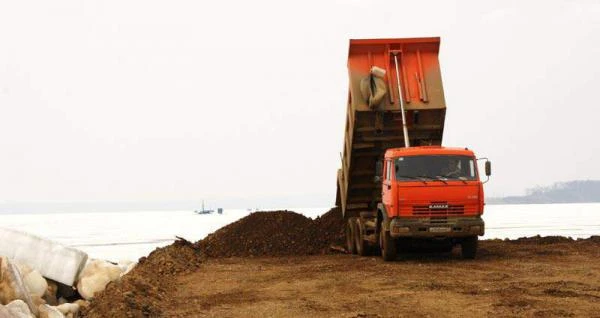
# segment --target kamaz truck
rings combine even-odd
[[[446,109],[438,57],[440,38],[408,38],[403,39],[372,39],[350,40],[348,61],[349,87],[344,145],[341,155],[341,167],[338,171],[336,205],[340,207],[345,221],[346,249],[351,253],[365,255],[377,250],[386,261],[394,260],[399,252],[421,246],[442,251],[450,251],[459,244],[464,258],[476,258],[478,237],[484,235],[485,225],[482,216],[484,209],[484,191],[477,160],[485,159],[485,174],[489,179],[492,164],[485,158],[477,158],[473,151],[465,147],[453,148],[441,147]]]

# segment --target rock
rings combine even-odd
[[[74,303],[78,305],[80,309],[83,308],[85,308],[89,306],[90,302],[82,299],[75,301]]]
[[[122,274],[121,272],[120,277],[127,274],[128,273],[137,265],[137,262],[135,262],[128,260],[120,260],[117,265],[121,268]]]
[[[129,273],[137,264],[136,262],[133,262],[129,264],[121,274],[120,276],[122,277],[123,276]]]
[[[128,260],[119,260],[117,264],[121,269],[124,272],[129,266],[130,265],[135,262]]]
[[[122,271],[120,266],[112,264],[108,262],[100,260],[91,260],[86,266],[81,273],[79,280],[77,283],[77,289],[79,293],[84,299],[88,300],[94,297],[95,293],[99,292],[105,289],[107,284],[120,278]]]
[[[37,270],[30,270],[28,274],[23,274],[23,280],[28,289],[30,293],[39,297],[43,297],[48,287],[48,283]]]
[[[80,294],[84,299],[89,300],[93,298],[96,293],[104,290],[111,279],[106,275],[101,273],[82,278],[78,283],[78,290]]]
[[[55,307],[47,305],[40,305],[38,308],[39,314],[39,318],[65,318],[65,316]]]
[[[7,304],[14,300],[21,299],[27,304],[33,314],[37,315],[37,308],[33,302],[29,291],[24,283],[19,270],[17,266],[6,257],[0,257],[0,304]]]
[[[31,267],[24,263],[18,262],[13,261],[14,264],[19,268],[20,272],[23,277],[30,273],[33,269]]]
[[[41,305],[47,304],[47,302],[42,298],[38,296],[31,294],[30,295],[32,300],[33,306],[33,308],[37,308]]]
[[[14,318],[35,318],[35,317],[31,312],[28,305],[23,301],[19,299],[13,301],[9,303],[6,307],[10,313],[11,313]]]
[[[13,315],[11,313],[4,305],[0,304],[0,318],[13,318]]]
[[[30,267],[40,272],[43,276],[68,285],[73,285],[80,271],[87,261],[87,254],[71,247],[67,247],[59,243],[19,231],[4,228],[0,228],[0,255],[4,255],[20,263],[26,264]]]
[[[47,304],[54,306],[58,304],[57,297],[57,293],[58,287],[56,282],[52,280],[47,280],[48,286],[45,293],[43,297]]]
[[[59,311],[65,315],[69,314],[70,313],[74,315],[78,313],[79,309],[79,305],[75,303],[65,303],[56,307]]]

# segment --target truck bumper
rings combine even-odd
[[[482,218],[478,217],[461,217],[451,218],[449,217],[442,222],[438,219],[433,220],[429,219],[415,218],[393,218],[389,224],[389,229],[391,237],[452,237],[483,236],[485,224]]]

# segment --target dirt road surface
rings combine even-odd
[[[555,243],[486,241],[481,243],[479,258],[472,261],[462,260],[456,250],[451,255],[413,254],[401,256],[396,262],[385,263],[378,257],[363,257],[347,255],[335,255],[265,258],[237,258],[209,259],[194,273],[178,277],[172,302],[165,307],[163,315],[167,317],[387,317],[404,316],[416,317],[465,316],[512,316],[545,317],[557,316],[600,317],[600,243],[584,242]]]

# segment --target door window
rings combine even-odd
[[[392,161],[388,160],[387,162],[386,160],[386,174],[385,179],[386,181],[390,181],[391,179],[391,173]]]

